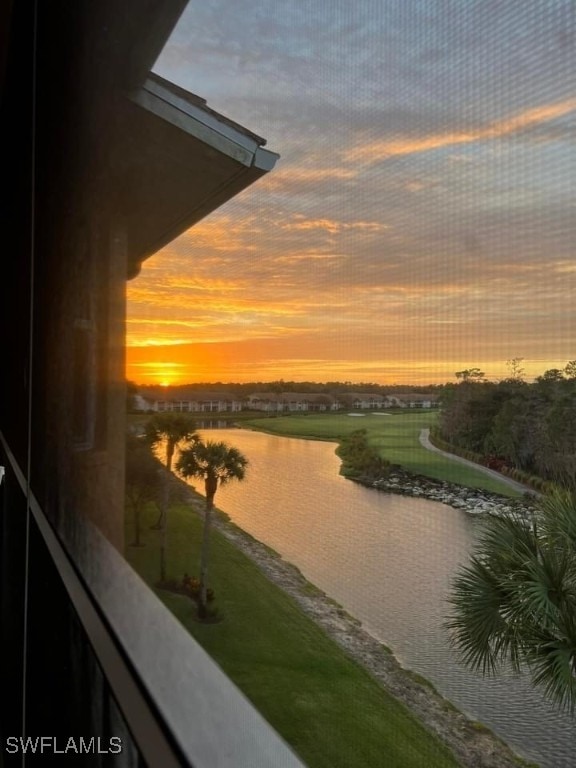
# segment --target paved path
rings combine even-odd
[[[521,493],[529,492],[537,496],[541,496],[529,487],[488,468],[456,455],[442,450],[434,446],[430,441],[430,429],[422,429],[419,436],[420,444],[426,449],[482,472]]]

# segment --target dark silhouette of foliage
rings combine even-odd
[[[161,496],[162,484],[162,467],[152,454],[150,447],[143,438],[128,433],[126,443],[125,484],[126,500],[134,519],[134,538],[130,546],[142,546],[140,520],[141,514],[146,505],[151,502],[157,502]]]
[[[361,478],[372,480],[383,478],[390,473],[391,464],[380,456],[377,450],[368,443],[366,429],[359,429],[342,438],[336,452],[342,462],[341,474],[353,478]]]
[[[160,514],[157,523],[153,527],[162,531],[160,551],[160,580],[164,581],[166,577],[166,554],[167,546],[168,510],[170,502],[170,482],[173,458],[176,448],[183,443],[193,442],[199,439],[196,429],[195,421],[188,415],[180,413],[157,413],[146,423],[145,432],[145,438],[149,445],[153,447],[163,442],[165,443],[165,468],[162,501]]]
[[[564,370],[550,369],[529,385],[516,376],[497,382],[477,382],[467,379],[444,389],[442,400],[442,409],[439,421],[439,436],[453,446],[502,461],[522,471],[568,488],[576,488],[576,378],[571,378],[572,368],[569,362]]]

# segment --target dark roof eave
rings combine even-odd
[[[132,223],[128,233],[129,279],[138,274],[142,262],[209,214],[245,189],[273,168],[279,156],[263,147],[264,139],[208,108],[203,100],[154,75],[139,89],[131,94],[126,110],[127,135],[145,136],[140,146],[137,139],[129,144],[127,165],[135,169],[131,187],[125,197],[128,218]],[[144,165],[147,170],[145,175],[137,170]],[[130,131],[130,125],[137,125],[140,130]]]

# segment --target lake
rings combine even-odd
[[[494,679],[485,679],[463,668],[450,650],[442,623],[449,610],[446,600],[452,577],[460,564],[465,563],[482,526],[480,519],[440,503],[382,493],[341,478],[334,443],[287,438],[239,429],[222,429],[203,433],[207,438],[223,440],[240,449],[251,461],[245,482],[228,484],[217,491],[216,505],[228,513],[234,522],[298,567],[309,581],[318,586],[362,622],[364,628],[392,649],[401,664],[427,677],[442,694],[473,719],[487,724],[519,753],[547,768],[570,768],[576,765],[576,721],[554,710],[524,679],[509,673]]]

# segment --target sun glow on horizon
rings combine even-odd
[[[174,386],[207,382],[238,383],[276,381],[280,380],[310,382],[344,381],[421,386],[440,384],[455,380],[455,371],[479,366],[491,382],[509,377],[506,361],[522,355],[504,353],[500,359],[488,359],[484,356],[459,357],[446,355],[443,360],[433,359],[433,349],[427,358],[401,357],[390,352],[390,358],[375,359],[370,353],[357,348],[347,356],[337,350],[323,349],[323,342],[314,345],[309,341],[300,348],[278,340],[268,339],[256,341],[185,344],[163,348],[127,347],[127,379],[139,385]],[[561,358],[523,358],[521,366],[525,371],[526,381],[532,380],[550,368],[562,369],[568,360],[575,358],[574,354]]]

